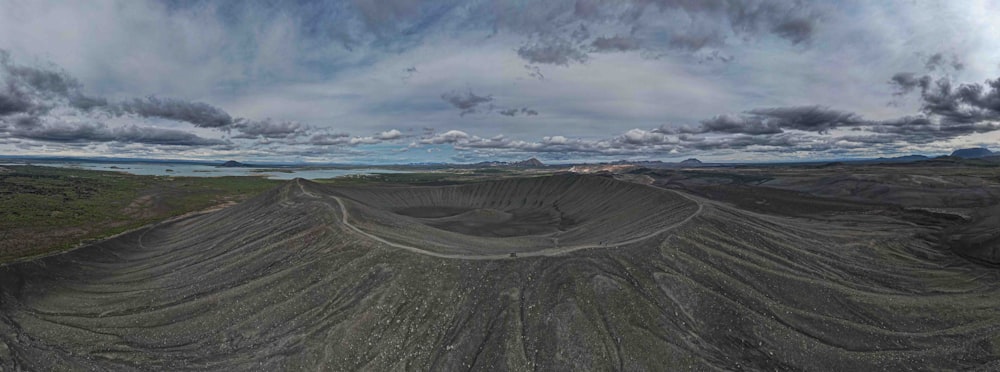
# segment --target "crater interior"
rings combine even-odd
[[[360,229],[394,243],[404,244],[442,253],[513,253],[572,246],[610,246],[657,233],[686,219],[698,210],[697,203],[671,191],[594,176],[563,175],[551,177],[525,178],[446,186],[337,188],[329,193],[340,196],[349,212],[349,222]]]

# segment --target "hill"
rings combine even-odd
[[[218,166],[219,167],[249,167],[249,165],[232,160],[229,160]]]
[[[516,167],[544,167],[544,163],[533,157],[532,158],[525,160],[512,163],[509,165]]]
[[[962,149],[954,151],[951,155],[953,157],[963,158],[967,159],[974,158],[980,158],[989,156],[994,153],[988,149],[984,148],[969,148],[967,149]]]
[[[958,369],[995,364],[999,290],[978,278],[995,276],[993,269],[970,267],[928,244],[920,235],[934,231],[868,214],[823,221],[747,212],[728,204],[657,188],[601,178],[566,175],[448,186],[348,187],[294,180],[245,202],[220,211],[168,221],[64,254],[0,268],[0,370],[305,370],[327,365],[346,370],[655,370],[665,368],[701,370],[855,370]],[[532,250],[510,251],[519,241],[535,241]],[[537,224],[556,231],[548,243],[543,238],[552,232],[521,228]],[[460,238],[489,244],[449,244]]]
[[[690,158],[685,160],[678,163],[679,165],[684,166],[698,166],[703,165],[703,162],[695,158]]]

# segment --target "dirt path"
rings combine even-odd
[[[447,254],[430,251],[417,247],[392,242],[362,230],[349,222],[349,212],[340,197],[330,196],[337,202],[342,218],[342,223],[351,230],[365,237],[393,247],[420,254],[447,259],[483,260],[513,259],[526,257],[555,256],[586,249],[616,247],[636,243],[672,230],[685,224],[703,212],[704,205],[701,201],[674,190],[667,190],[675,193],[684,198],[697,204],[699,209],[683,220],[646,235],[623,241],[606,244],[590,244],[548,248],[529,252],[517,252],[515,257],[511,257],[510,253],[490,254]],[[327,200],[328,197],[320,196],[307,191],[301,183],[297,181],[299,187],[304,195],[323,200],[328,206],[332,207]]]

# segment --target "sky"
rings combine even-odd
[[[619,0],[469,1],[368,0],[322,1],[86,1],[0,0],[0,155],[98,156],[249,161],[391,163],[510,161],[535,157],[547,163],[696,159],[725,162],[788,161],[951,153],[955,148],[994,147],[1000,136],[1000,1]]]

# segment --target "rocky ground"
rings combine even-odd
[[[1000,271],[961,255],[941,243],[946,231],[972,223],[945,213],[929,213],[862,195],[841,200],[796,186],[763,186],[781,176],[735,172],[705,175],[671,171],[635,177],[662,189],[599,177],[565,176],[469,186],[466,192],[427,189],[400,199],[413,200],[419,195],[439,195],[400,206],[386,190],[337,187],[297,180],[225,210],[167,222],[58,256],[0,267],[0,369],[52,370],[79,369],[149,370],[515,370],[747,370],[1000,369]],[[472,245],[446,252],[420,245],[419,236],[463,236],[497,242],[526,236],[475,234],[441,228],[426,220],[486,209],[511,216],[475,216],[486,221],[511,220],[526,206],[546,212],[556,200],[569,221],[541,234],[579,236],[578,249],[510,255],[505,249],[516,244]],[[520,195],[518,187],[551,189],[550,196],[527,201],[497,195]],[[405,208],[439,205],[450,208],[424,213]],[[568,203],[581,184],[593,191]],[[592,221],[624,211],[606,224]],[[599,236],[621,243],[603,245]]]

